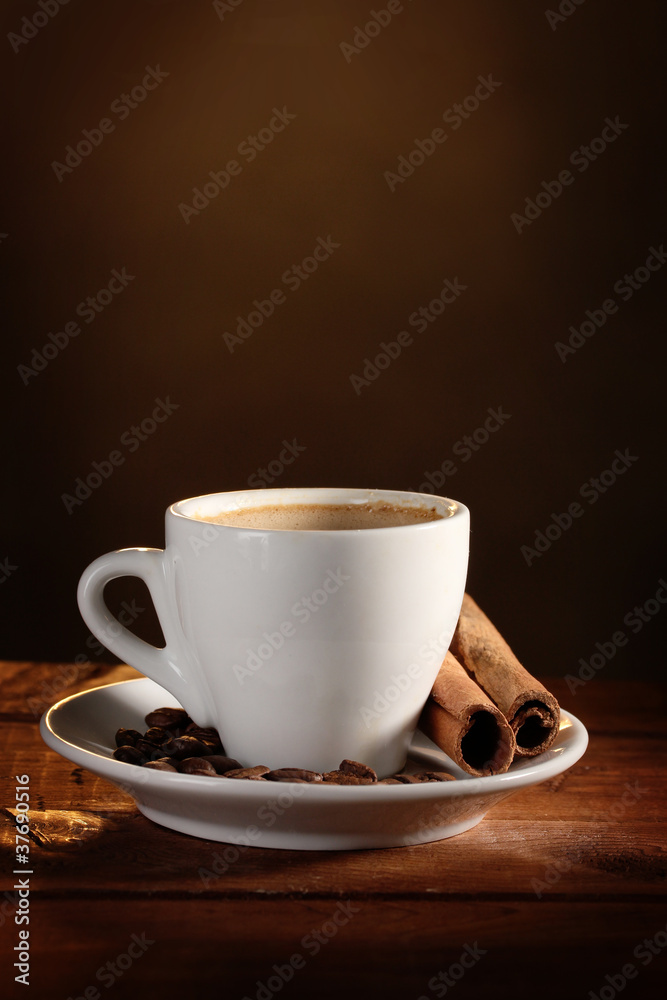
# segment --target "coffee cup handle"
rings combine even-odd
[[[127,548],[102,555],[87,567],[80,579],[77,594],[78,605],[83,619],[97,639],[124,662],[129,664],[168,690],[193,717],[199,720],[208,714],[199,695],[188,677],[172,623],[170,593],[163,550],[151,548]],[[111,580],[125,576],[137,577],[147,585],[167,644],[161,649],[134,635],[111,613],[104,600],[104,588]]]

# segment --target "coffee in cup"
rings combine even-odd
[[[234,510],[224,510],[204,516],[200,519],[216,524],[274,530],[357,530],[395,527],[441,519],[446,515],[438,511],[435,506],[405,506],[379,501],[364,503],[336,504],[278,504],[241,507]]]

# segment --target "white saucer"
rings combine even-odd
[[[589,739],[584,725],[568,712],[562,712],[560,733],[551,749],[535,758],[520,758],[504,774],[478,778],[467,776],[423,734],[417,733],[410,752],[412,770],[448,770],[458,781],[396,785],[346,786],[245,781],[154,771],[113,759],[114,735],[119,726],[145,731],[144,715],[159,706],[176,704],[174,697],[147,677],[83,691],[59,702],[45,713],[40,724],[41,736],[50,747],[68,759],[115,784],[130,794],[146,817],[163,826],[197,837],[239,845],[304,850],[342,850],[395,847],[436,841],[462,833],[480,822],[490,807],[516,791],[551,778],[572,766],[585,752]]]

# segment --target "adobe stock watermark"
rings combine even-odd
[[[390,709],[423,673],[427,669],[442,661],[447,651],[453,631],[453,627],[421,646],[419,653],[421,663],[413,662],[406,666],[405,670],[391,676],[389,682],[383,690],[375,689],[370,705],[360,706],[359,713],[366,728],[371,728],[377,720]]]
[[[526,198],[522,214],[518,212],[511,213],[510,220],[519,234],[541,216],[544,210],[551,206],[555,200],[561,196],[565,188],[571,186],[576,178],[567,168],[559,171],[555,180],[541,182],[541,190],[532,198]],[[568,162],[581,174],[587,170],[630,125],[621,122],[618,115],[613,119],[606,117],[600,135],[590,140],[588,145],[582,145],[571,152]]]
[[[286,619],[278,625],[275,631],[262,633],[262,640],[255,649],[248,649],[244,665],[235,663],[232,668],[238,681],[242,685],[248,677],[254,676],[286,642],[297,634],[298,628],[308,622],[350,578],[339,567],[335,571],[331,569],[327,571],[320,587],[315,589],[310,595],[303,596],[293,604],[290,610],[291,617]]]
[[[60,331],[48,333],[46,343],[40,348],[31,348],[30,364],[18,364],[17,371],[24,385],[28,385],[30,380],[39,374],[68,346],[71,341],[82,333],[82,328],[76,320],[70,320],[65,323]],[[128,274],[125,266],[119,270],[114,268],[111,272],[111,277],[105,286],[97,291],[95,295],[87,297],[78,304],[73,312],[89,326],[125,289],[135,279],[135,275]]]
[[[393,194],[398,185],[403,183],[449,138],[449,134],[440,127],[435,127],[426,139],[415,139],[414,148],[406,155],[400,154],[395,171],[387,170],[383,176]],[[502,84],[490,75],[486,77],[478,76],[478,84],[473,93],[466,96],[460,103],[456,103],[442,114],[442,118],[451,128],[451,132],[457,131],[461,126]]]
[[[595,333],[605,325],[609,317],[618,313],[619,304],[611,297],[604,300],[598,309],[587,309],[585,313],[586,319],[578,326],[570,325],[569,330],[571,334],[566,344],[558,340],[554,345],[557,355],[564,364],[570,355],[575,354]],[[652,275],[661,269],[667,260],[667,254],[664,249],[664,244],[660,244],[659,248],[651,246],[644,264],[639,266],[631,273],[626,273],[613,284],[613,291],[623,302],[627,302],[651,279]]]
[[[263,299],[254,299],[252,304],[254,308],[245,316],[237,315],[235,332],[224,331],[222,335],[230,354],[245,342],[264,324],[265,320],[272,316],[276,308],[287,302],[287,295],[280,287],[276,287]],[[292,292],[296,292],[341,245],[328,234],[327,238],[317,237],[313,251],[298,264],[293,264],[282,273],[280,282]]]
[[[242,835],[232,844],[228,844],[213,853],[207,867],[200,866],[197,873],[202,884],[205,889],[225,875],[251,847],[256,846],[263,832],[257,824],[249,824]],[[291,783],[289,788],[282,786],[277,788],[275,794],[258,808],[256,814],[258,822],[264,829],[270,829],[291,807],[304,793],[304,786]]]
[[[306,450],[306,446],[299,445],[295,437],[291,442],[283,438],[282,442],[283,448],[278,457],[269,461],[266,468],[260,467],[248,477],[247,483],[252,488],[264,488],[269,486],[277,480],[283,473],[286,467],[293,464],[297,457]]]
[[[222,169],[217,171],[209,171],[208,178],[200,187],[193,187],[193,198],[191,204],[179,202],[178,209],[186,225],[190,224],[191,218],[199,216],[220,193],[228,187],[233,177],[237,177],[243,172],[243,164],[235,159],[230,159]],[[287,106],[281,108],[273,107],[273,115],[265,126],[255,134],[250,134],[240,142],[237,148],[237,154],[243,157],[248,165],[298,116],[287,111]]]
[[[243,0],[213,0],[212,6],[216,13],[220,21],[224,21],[225,15],[232,13],[245,1]]]
[[[586,0],[562,0],[558,7],[557,11],[550,9],[544,11],[546,19],[552,31],[556,30],[559,24],[566,22]]]
[[[276,963],[272,966],[271,973],[265,980],[257,980],[252,997],[247,994],[241,1000],[270,1000],[292,980],[297,972],[305,968],[308,959],[316,956],[339,932],[341,928],[346,926],[361,909],[350,900],[338,902],[331,916],[318,927],[311,929],[299,942],[301,951],[296,951],[282,964]]]
[[[73,494],[65,493],[60,495],[69,516],[76,508],[81,506],[104,481],[108,480],[115,470],[125,463],[127,455],[136,452],[144,442],[150,438],[161,424],[165,423],[174,412],[180,408],[180,404],[173,403],[168,395],[164,401],[159,397],[154,400],[156,404],[150,415],[146,416],[138,424],[133,425],[121,434],[119,444],[126,453],[119,447],[112,450],[107,457],[99,461],[95,460],[91,465],[91,471],[76,478]]]
[[[306,446],[299,444],[295,437],[290,440],[284,438],[281,443],[282,449],[277,457],[269,461],[266,467],[260,467],[248,477],[247,484],[252,488],[265,488],[275,482],[283,473],[286,467],[290,465],[306,450]],[[190,534],[189,541],[193,552],[197,555],[217,540],[224,531],[224,526],[208,523],[203,528],[200,534]]]
[[[116,123],[112,118],[104,116],[95,127],[82,129],[82,138],[77,141],[75,146],[71,144],[65,148],[64,162],[52,161],[51,167],[60,184],[65,176],[70,174],[97,148],[102,144],[106,137],[116,130]],[[161,70],[159,64],[154,68],[146,65],[144,78],[133,87],[129,93],[124,92],[111,103],[109,111],[119,121],[123,121],[146,100],[150,92],[154,91],[170,74]]]
[[[582,517],[586,509],[577,501],[573,501],[567,507],[566,513],[552,513],[549,521],[544,530],[536,530],[532,545],[521,545],[520,551],[528,567],[537,559],[541,558],[564,533],[572,527],[574,520]],[[623,452],[617,449],[609,469],[604,470],[596,477],[592,477],[580,486],[579,496],[592,506],[618,481],[639,458],[631,454],[627,447]]]
[[[605,975],[603,984],[595,993],[591,988],[587,996],[587,1000],[612,1000],[625,989],[629,981],[636,979],[641,971],[634,963],[630,962],[624,964],[619,972]],[[652,938],[645,938],[635,946],[632,953],[633,957],[639,961],[644,968],[650,965],[655,957],[661,955],[667,947],[667,926],[658,930]]]
[[[427,817],[421,816],[411,828],[401,838],[401,846],[419,846],[425,843],[431,843],[443,836],[442,828],[451,824],[451,802],[445,798],[437,802],[433,802]],[[438,765],[438,769],[448,772],[448,766],[443,762],[442,766]],[[439,834],[439,838],[434,836],[434,832]],[[466,815],[470,811],[466,809]]]
[[[108,961],[97,970],[95,976],[96,982],[108,989],[112,987],[131,967],[135,962],[144,955],[150,946],[156,944],[154,940],[148,938],[146,932],[140,934],[132,933],[127,948],[113,959]],[[81,995],[68,997],[67,1000],[101,1000],[102,994],[96,984],[91,984],[84,989]]]
[[[9,557],[5,557],[0,563],[0,584],[4,583],[17,571],[19,567],[11,563]]]
[[[365,357],[361,375],[351,374],[349,380],[357,396],[361,395],[362,389],[370,386],[401,354],[404,349],[414,343],[412,334],[406,330],[401,330],[393,341],[379,343],[380,352],[372,358]],[[421,306],[410,314],[406,323],[419,333],[423,332],[442,315],[448,305],[453,304],[468,287],[460,283],[458,276],[452,280],[446,278],[439,294],[426,305]]]
[[[19,32],[10,32],[7,36],[10,45],[14,52],[18,53],[23,45],[27,45],[52,19],[56,17],[62,7],[68,4],[71,0],[38,0],[36,8],[30,16],[25,16],[21,19]]]
[[[616,801],[612,804],[608,810],[600,812],[596,815],[596,820],[604,822],[618,822],[624,818],[629,810],[635,806],[638,800],[649,793],[650,789],[640,787],[639,780],[635,780],[631,785],[628,781],[624,785],[624,790]]]
[[[570,693],[576,694],[578,689],[586,685],[614,657],[619,649],[627,645],[629,636],[621,629],[614,632],[608,640],[595,643],[595,651],[586,660],[582,657],[578,660],[580,667],[576,675],[568,674],[564,677]],[[667,581],[662,577],[654,596],[645,601],[643,605],[637,605],[623,617],[623,623],[633,635],[639,633],[667,604]]]
[[[39,690],[39,696],[32,694],[26,697],[26,704],[34,717],[38,717],[54,703],[59,694],[82,676],[85,672],[81,664],[60,664],[55,676],[51,682],[43,681]],[[84,657],[86,664],[90,662]]]
[[[80,678],[84,679],[90,672],[89,668],[96,669],[88,654],[81,652],[76,654],[71,663],[59,664],[57,672],[49,681],[43,681],[38,691],[26,696],[26,703],[33,716],[38,717],[55,702],[57,698]],[[117,621],[111,621],[101,634],[103,642],[120,634],[121,626],[130,627],[145,610],[134,599],[129,602],[123,601],[116,616]],[[102,655],[106,647],[90,632],[85,643],[86,648],[96,656]]]
[[[510,414],[504,412],[502,405],[495,408],[488,407],[487,412],[488,416],[484,420],[471,434],[465,435],[452,446],[452,454],[460,458],[462,464],[467,463],[505,424],[511,418]],[[410,488],[410,492],[433,494],[444,488],[447,481],[459,471],[459,467],[452,458],[445,458],[439,468],[432,471],[424,473],[425,481],[420,484],[417,490]]]
[[[394,16],[403,12],[404,8],[400,0],[389,0],[385,8],[381,8],[379,11],[374,9],[369,11],[369,21],[361,26],[355,25],[352,42],[340,42],[339,48],[348,64],[352,61],[353,55],[359,55],[391,22]],[[407,0],[410,4],[413,0]]]
[[[580,861],[580,855],[576,854],[557,859],[546,866],[540,878],[532,878],[530,884],[533,891],[538,899],[542,899],[545,892],[559,882],[562,877],[573,869],[574,865]]]
[[[422,994],[417,1000],[432,1000],[433,997],[442,998],[446,996],[449,990],[462,980],[466,973],[475,966],[482,957],[488,953],[487,949],[481,948],[476,940],[472,945],[466,943],[457,962],[450,964],[446,970],[441,970],[428,981],[429,995]]]

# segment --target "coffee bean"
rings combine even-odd
[[[156,744],[147,741],[143,738],[142,738],[136,742],[136,749],[140,751],[145,758],[153,760],[165,756],[165,754],[162,747],[158,747]]]
[[[116,747],[127,746],[132,746],[136,745],[137,740],[142,738],[141,733],[133,729],[127,729],[120,727],[116,733],[115,738]]]
[[[206,754],[199,759],[210,762],[218,774],[223,774],[228,771],[241,769],[241,764],[236,759],[216,754]]]
[[[224,748],[221,742],[205,736],[196,736],[207,749],[207,755],[218,754],[224,754]]]
[[[371,767],[359,762],[346,759],[340,763],[339,769],[344,772],[358,777],[367,778],[374,782],[377,781],[377,774]]]
[[[322,777],[324,782],[342,785],[366,785],[378,782],[373,778],[359,776],[339,769],[329,772],[324,773]]]
[[[142,766],[143,768],[162,771],[168,771],[176,773],[177,771],[176,767],[170,763],[162,759],[150,760],[145,762]]]
[[[205,730],[189,729],[184,735],[195,738],[206,745],[209,748],[208,753],[218,753],[223,752],[223,748],[222,743],[217,733],[211,733]]]
[[[194,722],[191,722],[188,726],[186,730],[187,735],[195,735],[199,737],[206,735],[219,739],[219,735],[217,729],[214,727],[201,727]]]
[[[208,753],[209,749],[205,744],[193,737],[183,735],[169,740],[162,745],[161,749],[166,756],[182,759],[195,756],[202,756]]]
[[[267,772],[264,776],[266,780],[281,782],[296,781],[300,780],[308,783],[322,782],[322,775],[318,772],[297,768],[279,768]]]
[[[322,774],[302,768],[286,767],[271,769],[264,765],[242,767],[239,761],[226,755],[217,729],[212,726],[198,726],[182,708],[162,707],[148,713],[144,719],[149,727],[144,735],[136,730],[119,728],[115,736],[117,747],[113,754],[115,759],[157,770],[238,779],[301,783],[326,783],[343,785],[406,784],[452,781],[454,777],[445,771],[426,771],[411,773],[398,773],[378,781],[376,772],[366,764],[345,758],[338,769]]]
[[[127,745],[118,747],[113,753],[113,757],[117,760],[132,764],[141,764],[147,759],[139,750],[132,746]]]
[[[262,780],[264,775],[268,773],[270,769],[263,765],[256,765],[258,766],[230,770],[223,775],[224,778],[237,779]]]
[[[192,757],[178,761],[178,768],[179,772],[189,774],[212,775],[216,775],[216,771],[213,765],[209,762],[200,757]]]
[[[172,733],[161,727],[154,726],[148,729],[144,735],[143,739],[148,742],[153,744],[156,746],[160,746],[169,739],[172,738]]]
[[[167,707],[157,709],[145,715],[145,721],[148,727],[154,727],[155,726],[167,729],[171,731],[178,729],[184,732],[188,726],[192,721],[186,711],[180,708]]]

